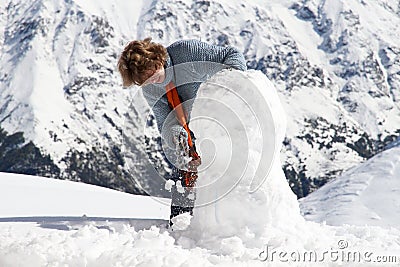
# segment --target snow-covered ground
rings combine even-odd
[[[165,228],[165,219],[168,214],[168,206],[160,203],[166,200],[149,197],[138,197],[93,186],[42,178],[7,174],[0,174],[1,201],[0,218],[0,266],[281,266],[287,266],[288,262],[298,266],[308,266],[318,261],[318,266],[357,265],[370,266],[386,266],[400,264],[400,229],[392,227],[342,225],[334,226],[308,221],[301,216],[298,203],[285,178],[277,155],[285,132],[285,117],[272,84],[259,72],[240,73],[236,71],[227,71],[217,75],[202,86],[199,99],[221,100],[233,105],[207,109],[207,119],[200,117],[202,108],[195,102],[192,115],[198,115],[193,124],[199,139],[199,148],[206,163],[199,175],[198,203],[202,206],[195,209],[192,222],[187,230],[175,231]],[[267,157],[269,163],[265,167],[263,141],[270,134],[274,135],[273,142],[268,144]],[[270,115],[255,123],[260,118],[250,111],[266,108]],[[214,118],[229,117],[228,113],[221,113],[221,108],[230,108],[232,117],[221,119],[222,124],[209,122]],[[225,176],[234,174],[245,160],[246,164],[241,177]],[[228,144],[214,150],[210,149],[215,140]],[[210,184],[210,174],[218,175],[214,184]],[[233,116],[238,109],[245,112]],[[221,135],[221,130],[228,130],[225,135]],[[240,142],[234,138],[244,137]],[[242,108],[246,102],[247,109]],[[205,129],[208,135],[204,136]]]
[[[373,262],[380,255],[400,256],[399,239],[400,232],[396,229],[386,229],[378,227],[352,226],[332,227],[311,222],[303,222],[298,227],[286,226],[292,218],[280,219],[281,227],[272,226],[273,222],[264,226],[270,237],[262,247],[247,247],[237,235],[225,236],[215,235],[214,245],[219,245],[218,250],[207,249],[204,244],[196,242],[192,232],[170,232],[163,227],[164,221],[136,217],[145,206],[142,204],[154,202],[150,199],[126,198],[126,194],[89,185],[82,187],[82,183],[70,182],[64,183],[61,188],[58,180],[1,173],[0,178],[1,189],[8,187],[8,197],[0,196],[2,213],[5,206],[23,207],[27,210],[31,207],[39,210],[31,196],[41,197],[48,204],[40,207],[47,212],[38,212],[39,217],[23,217],[5,218],[1,213],[0,224],[0,266],[174,266],[270,266],[288,265],[281,263],[276,254],[273,262],[271,258],[272,251],[280,252],[319,253],[318,259],[322,259],[322,255],[326,251],[334,253],[342,251],[337,246],[349,246],[348,251],[374,253],[369,257]],[[104,206],[101,213],[101,218],[92,218],[90,210],[97,210],[101,202],[112,199],[115,207]],[[73,215],[81,215],[83,209],[88,217],[84,218],[80,217],[61,216],[72,201],[81,202],[79,206],[69,208]],[[53,197],[44,190],[43,182],[62,198],[57,204],[66,203],[57,208]],[[332,258],[325,256],[325,267],[339,265],[340,260],[339,255]],[[169,208],[153,209],[150,218],[161,217]],[[296,266],[310,266],[309,261],[298,260]],[[113,218],[114,208],[119,208],[119,215],[126,218]],[[97,201],[88,202],[84,194],[90,195]],[[269,247],[269,259],[262,261],[266,257],[265,246]],[[246,233],[246,229],[237,228],[237,234]],[[71,192],[70,198],[61,197],[67,191]],[[375,263],[368,266],[387,266],[387,263],[379,265]],[[14,180],[14,186],[10,186],[10,178]],[[248,235],[256,241],[260,237]],[[258,222],[257,218],[252,218],[254,222]],[[221,221],[221,227],[225,226]],[[323,262],[318,266],[324,266]]]
[[[160,219],[165,220],[169,218],[169,205],[170,199],[152,198],[120,192],[106,188],[80,183],[62,180],[52,180],[48,178],[7,173],[2,173],[1,178],[0,199],[2,204],[0,207],[0,217],[73,217],[78,218],[83,216],[92,217],[135,218],[143,218]],[[10,205],[3,205],[6,203]]]

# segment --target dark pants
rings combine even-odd
[[[181,170],[174,166],[168,161],[169,164],[172,169],[172,172],[170,178],[172,180],[177,184],[177,183],[181,185],[181,187],[173,186],[171,190],[171,199],[172,197],[171,206],[171,210],[170,219],[178,215],[183,213],[188,212],[192,215],[196,197],[196,192],[195,187],[189,188],[191,187],[185,187],[185,183],[184,183],[182,175]],[[195,137],[192,131],[191,133],[192,141],[195,146]],[[170,225],[172,225],[171,220],[170,221]]]

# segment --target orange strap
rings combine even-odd
[[[197,153],[194,148],[191,136],[191,132],[188,125],[187,119],[187,114],[182,105],[176,87],[172,81],[166,86],[166,93],[168,101],[171,107],[175,112],[176,117],[179,122],[184,128],[186,131],[188,135],[188,140],[189,150],[190,156],[194,159],[198,159],[199,157]]]

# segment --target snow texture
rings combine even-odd
[[[277,93],[271,82],[259,71],[252,71],[244,72],[233,70],[226,70],[218,73],[200,88],[192,110],[192,121],[191,126],[196,134],[198,140],[204,166],[199,172],[196,208],[194,212],[193,227],[195,232],[202,233],[202,241],[208,237],[236,235],[246,243],[254,243],[254,236],[258,237],[259,242],[269,234],[265,230],[265,225],[289,217],[293,225],[302,221],[295,196],[290,189],[281,167],[279,153],[285,132],[286,118]],[[238,233],[236,229],[248,229],[242,233]],[[203,148],[203,140],[207,140],[206,144]],[[207,149],[212,145],[213,149]]]
[[[172,228],[174,230],[186,230],[189,226],[191,222],[191,218],[194,217],[190,215],[189,212],[185,212],[187,213],[180,214],[171,219],[172,223],[173,223]]]
[[[173,185],[175,185],[175,182],[173,180],[169,179],[165,182],[165,189],[170,192],[172,188]]]
[[[400,147],[396,146],[379,154],[357,167],[350,170],[339,177],[308,196],[300,200],[302,212],[307,219],[319,222],[325,222],[330,225],[340,225],[344,224],[359,225],[373,225],[385,227],[400,227],[400,201],[399,197],[400,185]]]

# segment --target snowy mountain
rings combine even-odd
[[[121,90],[119,78],[115,72],[116,60],[124,41],[132,38],[125,35],[135,29],[135,24],[124,10],[138,10],[138,5],[134,3],[130,4],[121,1],[100,5],[92,5],[84,0],[80,3],[71,1],[7,1],[7,5],[1,5],[2,18],[1,37],[1,58],[0,119],[1,125],[10,135],[16,132],[22,132],[26,142],[32,141],[45,155],[49,155],[58,168],[52,171],[33,173],[101,185],[133,193],[139,193],[144,191],[133,181],[132,176],[141,176],[145,179],[151,176],[142,162],[147,160],[142,144],[143,135],[137,130],[142,122],[135,119],[136,115],[130,106],[130,92]],[[123,159],[122,143],[124,127],[129,133],[124,142],[130,147]],[[14,166],[6,166],[3,171],[19,172]],[[128,166],[127,161],[133,157],[141,159]],[[119,15],[121,12],[126,15],[125,19]],[[2,158],[11,158],[4,154]]]
[[[149,165],[148,155],[163,170],[162,154],[146,152],[159,147],[159,138],[154,129],[147,132],[143,131],[144,126],[155,122],[139,120],[137,103],[142,103],[141,98],[131,99],[137,89],[121,90],[121,82],[116,69],[116,60],[124,45],[130,40],[150,36],[156,41],[166,45],[182,38],[194,38],[216,44],[237,46],[244,54],[249,68],[261,70],[276,86],[288,117],[288,128],[281,156],[286,177],[298,197],[304,196],[344,171],[373,156],[399,135],[400,116],[398,88],[400,84],[398,42],[400,17],[397,1],[336,1],[332,0],[294,1],[229,1],[225,0],[207,1],[127,1],[113,0],[95,4],[82,0],[60,1],[51,0],[25,1],[6,0],[5,4],[0,6],[0,64],[0,126],[11,135],[22,131],[27,142],[31,141],[44,155],[48,155],[57,167],[47,172],[49,176],[91,183],[134,193],[149,192],[163,196],[165,192],[154,192],[154,186],[151,182],[156,173]],[[134,177],[142,177],[143,181],[140,189]]]
[[[328,225],[340,225],[344,224],[359,225],[375,225],[385,227],[399,227],[400,218],[398,212],[400,208],[399,192],[400,188],[400,147],[394,147],[377,155],[358,166],[346,172],[341,176],[330,182],[311,194],[304,198],[300,199],[300,206],[305,219],[321,222],[325,221]]]

